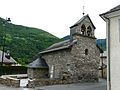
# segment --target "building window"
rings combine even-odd
[[[85,55],[88,55],[88,49],[85,49]]]
[[[92,30],[90,26],[88,26],[87,29],[87,35],[90,36],[91,36],[91,34]]]
[[[84,24],[81,26],[81,32],[84,36],[85,34],[86,28]]]

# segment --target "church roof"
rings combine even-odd
[[[117,11],[119,11],[120,9],[120,5],[119,5],[115,7],[106,12],[102,14],[100,14],[100,16],[111,13]]]
[[[27,68],[48,68],[48,66],[45,60],[43,59],[45,58],[38,58],[27,66],[29,67]]]
[[[94,29],[96,29],[96,28],[92,22],[88,14],[84,16],[78,21],[73,25],[69,28],[72,28],[76,26],[78,26],[78,24],[80,24],[84,19],[88,18],[90,21]]]
[[[70,40],[61,41],[63,42],[56,43],[52,45],[43,51],[38,54],[42,54],[46,53],[60,50],[67,49],[74,45],[77,41],[78,40],[74,40],[68,39]],[[92,25],[95,30],[95,27],[90,18],[89,15],[86,15],[84,16],[77,22],[72,26],[69,28],[72,28],[78,25],[84,20],[87,18],[88,18]]]
[[[16,64],[17,63],[11,56],[10,59],[8,59],[5,57],[6,53],[4,52],[3,63],[4,64]],[[0,52],[0,64],[2,61],[2,54],[3,52],[1,50]]]
[[[43,51],[38,54],[41,54],[54,51],[65,49],[69,48],[78,41],[76,40],[69,40],[71,39],[63,41],[62,42],[56,43],[52,45]]]

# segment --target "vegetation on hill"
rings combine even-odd
[[[62,38],[65,40],[66,40],[70,39],[70,35],[68,35]]]
[[[104,51],[106,51],[106,39],[97,39],[96,42],[97,45]]]
[[[34,56],[36,56],[37,53],[43,50],[54,43],[69,39],[70,37],[69,35],[64,37],[65,38],[60,39],[53,35],[47,32],[40,29],[35,28],[27,27],[21,25],[17,25],[10,23],[5,22],[5,20],[1,18],[0,19],[0,50],[2,50],[3,44],[5,40],[5,53],[8,50],[10,50],[10,53],[13,58],[19,63],[25,65],[29,63]],[[98,46],[99,46],[104,50],[106,50],[106,43],[105,39],[98,39],[96,42]]]
[[[40,29],[35,28],[27,27],[20,25],[15,25],[11,23],[8,23],[4,24],[5,20],[1,18],[0,19],[0,49],[2,50],[3,43],[4,39],[3,39],[5,36],[5,53],[8,50],[10,50],[10,53],[12,57],[20,63],[24,65],[24,64],[28,64],[31,59],[39,52],[46,48],[52,44],[60,41],[60,39],[51,34]]]

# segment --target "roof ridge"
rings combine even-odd
[[[66,42],[61,43],[57,43],[57,45],[55,44],[51,46],[51,47],[44,50],[44,51],[38,53],[40,54],[48,52],[57,51],[58,50],[70,48],[70,46],[76,43],[77,42],[76,38],[75,40],[72,40],[72,42],[69,40],[71,39],[67,40],[66,41]]]
[[[120,5],[117,5],[117,6],[109,10],[111,11],[115,10],[119,10],[120,9]]]
[[[69,28],[72,28],[76,26],[78,26],[78,24],[79,24],[85,19],[88,17],[91,23],[95,30],[96,28],[93,23],[89,16],[89,14],[85,15],[73,25]]]
[[[100,14],[100,16],[107,14],[120,10],[120,5],[117,5],[117,6],[104,13]]]

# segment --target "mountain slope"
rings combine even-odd
[[[29,60],[33,57],[39,52],[46,48],[52,44],[60,41],[60,39],[51,34],[40,29],[27,27],[19,25],[16,25],[9,23],[6,22],[5,26],[3,23],[5,20],[1,18],[0,19],[0,45],[1,45],[0,49],[2,49],[3,43],[3,36],[5,36],[5,50],[6,52],[9,48],[12,57],[18,61],[20,63],[24,64],[28,64]]]
[[[97,39],[96,42],[97,45],[104,51],[106,51],[106,39]]]

